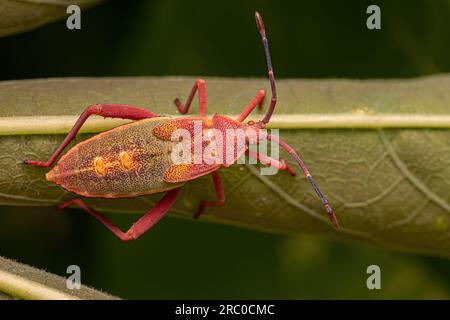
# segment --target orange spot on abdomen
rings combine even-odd
[[[127,170],[131,169],[133,164],[133,161],[130,154],[127,152],[121,152],[120,155],[120,159],[122,167]]]
[[[96,173],[96,174],[101,175],[105,175],[105,163],[102,158],[98,157],[94,159],[94,169]]]

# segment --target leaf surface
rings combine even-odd
[[[66,283],[66,278],[55,275],[39,269],[34,268],[0,256],[0,300],[11,299],[15,298],[29,300],[68,300],[89,299],[102,300],[119,299],[104,293],[83,285],[78,289],[68,289]]]
[[[338,215],[342,230],[337,233],[331,226],[313,190],[301,173],[293,179],[285,171],[273,176],[260,176],[260,166],[238,165],[221,170],[227,200],[225,206],[207,210],[201,220],[218,222],[280,233],[310,233],[323,234],[334,238],[368,242],[400,249],[450,257],[450,75],[437,76],[406,80],[278,80],[279,101],[270,127],[282,129],[280,134],[302,157]],[[84,108],[93,103],[125,103],[147,108],[161,115],[178,115],[172,99],[179,96],[184,102],[194,82],[194,78],[74,78],[10,81],[0,83],[0,203],[6,205],[26,205],[53,206],[74,196],[43,179],[47,169],[24,166],[22,159],[47,160]],[[210,114],[237,115],[261,87],[267,89],[267,81],[262,79],[226,79],[206,78]],[[186,184],[172,214],[176,216],[189,218],[196,210],[200,199],[214,199],[212,183],[208,176]],[[89,203],[100,211],[119,213],[144,213],[161,195],[129,199],[89,199]],[[107,120],[94,116],[84,128],[77,140],[126,122],[122,120]],[[264,110],[255,110],[250,119],[257,120],[264,114]],[[280,153],[291,165],[296,166],[286,153]],[[193,100],[192,114],[197,112],[197,100]]]
[[[68,6],[73,4],[78,5],[82,8],[87,8],[101,1],[102,0],[2,0],[0,4],[0,37],[27,31],[57,20],[67,16],[66,10]]]

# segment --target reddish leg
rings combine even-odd
[[[79,118],[62,143],[48,160],[47,162],[41,162],[30,160],[24,160],[25,164],[43,167],[48,167],[53,164],[64,149],[75,137],[79,130],[87,119],[92,115],[99,115],[104,117],[129,119],[132,120],[138,120],[148,118],[156,117],[156,114],[148,110],[128,105],[116,104],[96,104],[86,108]]]
[[[194,217],[196,219],[201,215],[206,207],[216,206],[220,206],[224,205],[225,200],[225,196],[223,186],[220,177],[219,172],[215,171],[211,173],[217,198],[217,200],[215,201],[209,201],[203,200],[200,202],[198,210]]]
[[[84,210],[104,225],[115,235],[122,241],[126,242],[137,239],[151,228],[158,222],[161,220],[174,204],[180,192],[181,188],[178,188],[167,192],[165,196],[152,208],[143,215],[138,221],[133,224],[127,232],[123,232],[116,226],[105,216],[97,212],[91,208],[80,199],[72,199],[59,206],[58,209],[63,209],[71,205],[76,205]]]
[[[285,170],[292,176],[296,176],[295,172],[289,165],[286,161],[282,159],[281,161],[277,160],[261,154],[247,150],[247,152],[246,152],[248,156],[259,161],[263,164],[268,165],[275,168],[279,170]]]
[[[205,80],[201,79],[197,79],[184,106],[178,98],[175,99],[175,103],[180,113],[185,114],[189,111],[190,106],[197,90],[198,90],[199,96],[199,112],[200,116],[206,116],[207,110],[207,104],[206,85]]]
[[[249,103],[244,109],[240,115],[236,120],[240,122],[244,121],[248,116],[254,109],[257,105],[260,109],[261,108],[264,101],[265,95],[266,94],[265,90],[261,89],[257,94]]]

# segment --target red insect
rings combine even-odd
[[[116,227],[108,218],[89,207],[80,199],[72,199],[59,206],[60,209],[76,204],[98,220],[123,241],[129,241],[138,238],[158,222],[170,209],[178,198],[182,185],[189,181],[211,173],[217,198],[215,201],[201,201],[197,212],[194,217],[198,218],[207,206],[223,206],[225,199],[224,190],[217,170],[222,167],[227,167],[232,164],[226,161],[210,164],[204,163],[179,164],[173,162],[171,155],[177,141],[172,141],[171,136],[176,129],[185,129],[194,137],[194,122],[200,122],[206,130],[224,132],[229,129],[253,130],[257,132],[265,128],[273,113],[277,101],[275,80],[265,30],[261,16],[255,13],[256,22],[264,46],[272,95],[268,111],[261,121],[243,123],[255,107],[262,105],[266,92],[261,89],[245,108],[236,120],[216,114],[211,118],[207,118],[207,101],[205,81],[199,78],[195,83],[185,105],[177,98],[175,102],[181,114],[186,114],[197,91],[199,96],[199,116],[176,118],[162,117],[148,110],[129,105],[111,104],[96,104],[86,108],[62,143],[47,162],[25,160],[24,164],[46,167],[52,166],[68,144],[73,140],[80,128],[90,115],[99,115],[105,117],[131,119],[136,121],[99,134],[77,144],[68,151],[46,175],[47,180],[55,183],[72,192],[84,197],[115,198],[127,198],[156,193],[167,192],[163,198],[125,232]],[[297,162],[310,182],[325,208],[334,226],[339,227],[336,217],[328,202],[316,185],[310,173],[299,156],[287,143],[275,136],[267,134],[266,139],[284,148]],[[248,151],[248,140],[245,145],[234,153],[233,163],[245,152],[249,157],[258,159],[262,163],[296,175],[284,160],[280,161]]]

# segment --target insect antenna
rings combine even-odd
[[[289,153],[296,161],[311,184],[326,210],[331,222],[336,229],[339,229],[339,224],[335,214],[328,201],[317,186],[313,178],[308,169],[296,151],[285,142],[278,137],[268,134],[267,139],[279,145]],[[271,60],[268,42],[263,21],[261,15],[257,12],[255,12],[255,16],[256,22],[264,47],[268,72],[268,76],[270,83],[272,94],[271,100],[268,111],[264,117],[259,123],[262,128],[269,122],[274,110],[277,101],[277,97],[275,79]]]
[[[308,169],[300,157],[293,148],[289,146],[286,142],[275,136],[268,134],[267,139],[278,144],[290,154],[294,158],[301,168],[304,174],[310,182],[321,201],[326,210],[331,222],[336,229],[339,229],[339,224],[336,216],[333,210],[329,204],[327,199],[323,195],[319,188],[317,186],[313,178]]]
[[[269,122],[274,110],[277,100],[277,95],[276,90],[275,79],[271,60],[268,42],[266,35],[265,30],[264,24],[261,15],[257,12],[255,12],[255,19],[264,47],[268,71],[268,75],[270,83],[272,95],[269,107],[267,112],[263,119],[260,122],[261,126],[263,127]]]

